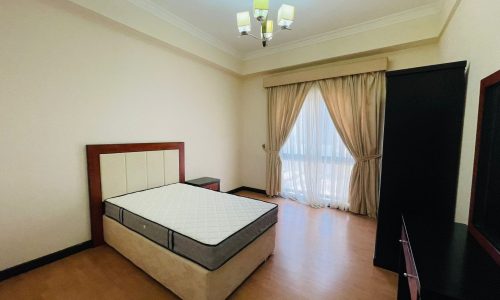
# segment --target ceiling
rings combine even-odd
[[[291,31],[287,31],[276,33],[274,38],[270,43],[272,47],[288,44],[306,39],[312,36],[322,34],[348,27],[353,26],[424,6],[437,3],[442,0],[379,0],[375,1],[365,0],[270,0],[270,18],[275,19],[280,5],[284,3],[296,6],[296,18]],[[210,38],[217,41],[227,48],[244,56],[262,48],[259,42],[249,37],[239,37],[236,22],[236,13],[242,11],[252,11],[253,0],[220,0],[216,1],[198,0],[151,0],[157,7],[167,11],[203,32],[207,33]],[[253,20],[252,28],[254,33],[258,32],[257,22]]]
[[[106,0],[67,0],[166,44],[175,49],[235,74],[244,76],[259,73],[279,70],[316,63],[330,62],[348,57],[354,58],[438,41],[444,29],[462,0],[284,0],[271,0],[270,18],[274,19],[279,6],[284,3],[296,6],[296,19],[292,27],[292,31],[278,32],[268,47],[263,48],[259,42],[249,37],[240,37],[236,25],[236,12],[252,10],[252,0]],[[257,26],[253,26],[253,33],[259,32]]]

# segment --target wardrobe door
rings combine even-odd
[[[401,214],[417,215],[427,222],[433,222],[438,226],[443,223],[452,223],[454,219],[465,99],[465,74],[466,62],[453,63],[391,72],[387,72],[387,102],[385,116],[381,184],[376,244],[374,264],[393,271],[397,270],[399,250],[399,233],[401,226]]]

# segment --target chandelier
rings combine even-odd
[[[237,13],[237,23],[240,36],[250,36],[261,41],[264,48],[267,44],[273,37],[273,20],[268,20],[269,4],[269,0],[254,0],[253,3],[254,18],[260,23],[260,37],[257,36],[251,33],[251,24],[250,13],[247,11]],[[280,30],[291,30],[290,27],[294,20],[295,9],[293,5],[282,4],[278,11],[277,21]]]

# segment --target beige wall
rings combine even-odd
[[[405,45],[418,41],[420,44],[427,40],[435,40],[442,25],[438,25],[441,21],[438,14],[420,19],[414,19],[403,23],[398,23],[353,35],[344,36],[336,39],[319,42],[313,46],[291,49],[285,52],[266,55],[266,56],[244,61],[243,68],[243,74],[250,74],[298,65],[314,61],[329,60],[358,53],[365,53],[371,51],[376,51],[388,47],[394,47],[400,45]]]
[[[467,224],[473,166],[479,94],[480,80],[485,77],[500,69],[500,39],[498,31],[500,27],[500,0],[463,0],[441,39],[439,45],[440,54],[443,61],[468,60],[470,64],[464,124],[463,140],[456,213],[456,221]]]
[[[238,174],[238,122],[237,113],[241,80],[173,50],[154,40],[105,19],[64,0],[17,0],[0,2],[0,252],[0,270],[7,268],[88,240],[90,236],[85,149],[85,144],[166,141],[184,141],[186,145],[186,177],[213,176],[222,178],[222,189],[227,190],[240,186]]]
[[[379,54],[371,57],[385,56],[389,58],[390,70],[395,70],[419,66],[463,60],[468,60],[470,64],[468,83],[461,162],[459,179],[455,221],[467,224],[472,173],[480,79],[500,69],[500,41],[497,30],[500,26],[500,20],[497,15],[500,10],[500,1],[494,0],[463,0],[438,43],[421,46],[393,52]],[[242,109],[245,113],[242,117],[241,136],[240,175],[243,185],[265,189],[265,155],[260,146],[266,139],[267,118],[266,97],[262,84],[262,75],[246,78],[243,83]]]

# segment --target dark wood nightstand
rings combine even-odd
[[[201,177],[203,178],[199,178],[187,181],[184,183],[191,185],[199,187],[216,191],[220,191],[220,179],[207,177]]]

